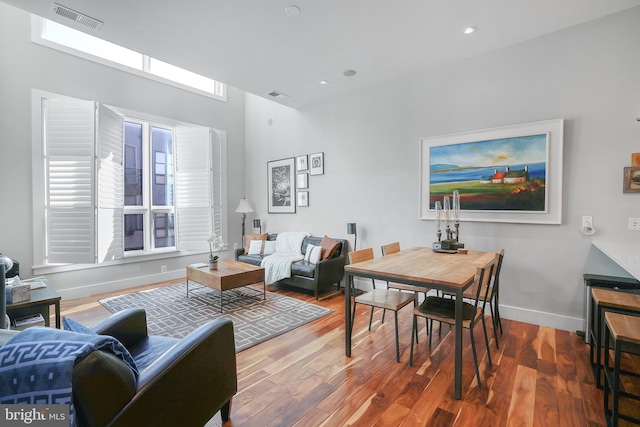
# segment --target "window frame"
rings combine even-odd
[[[31,14],[31,38],[32,42],[78,57],[110,67],[181,89],[207,97],[215,99],[223,102],[227,102],[227,85],[214,79],[209,79],[214,81],[215,88],[215,93],[213,93],[203,90],[154,74],[150,70],[150,65],[151,59],[163,62],[165,62],[141,53],[142,57],[142,61],[140,69],[130,67],[126,65],[95,55],[46,39],[42,37],[43,23],[45,19],[37,15]],[[79,31],[79,30],[69,27],[74,30]],[[94,37],[92,34],[85,33]],[[184,69],[188,72],[192,71]]]
[[[123,245],[124,257],[138,256],[148,254],[177,251],[179,246],[176,231],[174,226],[174,246],[159,248],[155,247],[155,222],[154,215],[160,213],[174,214],[174,224],[176,223],[175,189],[175,147],[176,141],[175,126],[159,121],[154,121],[124,114],[121,114],[125,123],[141,124],[142,128],[142,179],[143,183],[142,206],[131,206],[123,205],[123,215],[132,214],[143,214],[143,249],[127,251]],[[173,205],[154,205],[152,188],[154,180],[152,162],[155,155],[153,151],[151,133],[154,128],[170,131],[172,135],[173,154],[172,171],[174,178]],[[123,137],[123,142],[126,151],[126,145]],[[124,227],[123,229],[123,240],[124,238]]]

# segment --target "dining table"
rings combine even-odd
[[[414,247],[370,260],[359,262],[345,266],[345,272],[347,283],[345,287],[345,353],[347,357],[351,356],[351,323],[351,295],[355,277],[368,278],[376,280],[414,285],[429,289],[440,290],[455,295],[455,308],[454,395],[455,399],[461,399],[462,371],[462,336],[463,326],[462,313],[463,293],[473,282],[477,267],[486,267],[494,261],[495,253],[476,251],[466,251],[466,253],[438,252],[429,247]]]

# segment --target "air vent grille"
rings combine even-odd
[[[267,95],[273,98],[280,99],[286,99],[290,97],[287,95],[274,90],[274,91],[269,92]]]
[[[103,22],[73,10],[65,6],[59,5],[61,4],[54,3],[52,8],[52,12],[58,15],[94,29],[100,29],[103,23]]]

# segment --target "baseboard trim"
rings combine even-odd
[[[504,305],[501,304],[499,309],[501,318],[539,325],[572,332],[578,331],[582,331],[584,327],[584,319],[555,314],[546,312]]]
[[[57,291],[63,299],[72,299],[109,292],[123,290],[134,287],[176,279],[185,278],[185,269],[173,271],[165,273],[161,273],[127,279],[120,279],[115,281],[98,283],[59,290]]]

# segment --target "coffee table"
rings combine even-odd
[[[251,265],[246,263],[228,259],[223,259],[218,261],[218,270],[210,270],[208,266],[198,268],[190,266],[186,267],[187,283],[187,298],[189,295],[189,281],[193,281],[207,286],[220,291],[220,312],[223,312],[222,303],[222,292],[228,290],[262,282],[263,286],[263,299],[266,299],[266,295],[265,272],[263,267]]]

